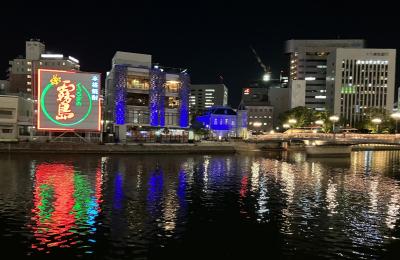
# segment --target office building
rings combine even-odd
[[[305,93],[305,106],[319,111],[323,111],[327,109],[326,96],[326,80],[327,58],[329,54],[338,48],[364,48],[364,40],[344,40],[338,39],[336,40],[290,40],[286,42],[285,52],[290,56],[289,61],[290,72],[289,73],[289,87],[291,87],[295,80],[306,80]],[[291,104],[290,107],[294,107]]]
[[[176,138],[181,141],[183,137],[187,135],[187,131],[189,120],[189,76],[184,70],[168,68],[152,65],[152,59],[151,55],[123,52],[117,51],[112,60],[112,69],[108,74],[106,80],[105,109],[104,119],[105,121],[105,131],[116,135],[116,139],[122,142],[129,141],[157,141],[163,138],[163,140]]]
[[[45,49],[45,44],[37,40],[30,39],[32,40],[26,42],[25,57],[21,56],[16,58],[9,62],[10,67],[8,72],[9,88],[8,93],[25,93],[32,96],[34,92],[33,86],[36,86],[37,74],[37,70],[41,68],[49,69],[78,70],[80,69],[79,61],[73,57],[54,53],[47,53]]]
[[[223,84],[190,84],[190,92],[189,103],[190,113],[194,115],[198,113],[201,113],[207,109],[213,106],[226,106],[228,102],[228,91],[227,87]]]
[[[282,127],[279,123],[279,116],[283,114],[285,112],[290,109],[289,106],[289,101],[291,93],[289,93],[289,90],[293,90],[291,88],[287,88],[276,86],[278,87],[270,87],[268,93],[269,103],[273,108],[273,125],[275,128],[278,127]]]
[[[365,110],[369,108],[379,108],[391,113],[393,108],[395,89],[395,80],[396,50],[392,49],[360,49],[338,48],[330,53],[328,58],[327,89],[327,102],[331,110],[334,114],[339,115],[351,126],[355,126],[362,119],[365,114]]]

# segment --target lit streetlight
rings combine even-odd
[[[375,124],[376,124],[376,131],[378,134],[379,130],[379,124],[383,123],[381,122],[383,121],[379,118],[375,118],[370,121]]]
[[[288,123],[284,124],[283,123],[283,128],[287,129],[290,128],[290,124],[286,124]]]
[[[395,128],[395,132],[397,135],[398,131],[398,121],[400,118],[400,112],[396,112],[396,113],[391,114],[391,116],[395,121],[396,123]]]
[[[339,121],[339,117],[335,115],[331,116],[330,115],[329,119],[333,124],[333,131],[335,134],[335,123]]]
[[[319,125],[323,125],[324,123],[324,121],[322,120],[319,120],[315,121],[315,124]]]
[[[289,119],[288,122],[290,124],[296,124],[297,122],[297,120],[295,119]]]

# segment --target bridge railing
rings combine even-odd
[[[328,133],[294,133],[290,134],[282,133],[276,133],[272,134],[258,135],[250,137],[250,140],[260,141],[265,140],[278,140],[301,139],[308,139],[337,140],[348,140],[346,141],[355,140],[374,140],[391,141],[395,142],[400,141],[400,134],[367,134],[345,133],[334,133],[336,134]]]

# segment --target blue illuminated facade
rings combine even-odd
[[[109,132],[114,131],[120,140],[126,140],[136,136],[138,131],[142,134],[149,138],[156,138],[155,136],[166,131],[170,134],[176,135],[185,133],[189,126],[189,111],[190,77],[184,70],[164,68],[157,66],[151,64],[151,55],[117,52],[113,59],[113,66],[106,79],[105,108],[104,122],[106,121],[105,129]]]
[[[206,110],[203,115],[196,117],[197,121],[202,123],[205,128],[211,131],[213,137],[219,138],[224,137],[240,137],[240,128],[243,128],[243,111],[236,112],[232,108],[225,106],[215,106]]]

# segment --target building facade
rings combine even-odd
[[[242,92],[242,101],[246,109],[247,113],[247,126],[249,131],[258,131],[265,132],[269,131],[273,129],[273,115],[274,110],[269,101],[269,87],[250,87],[248,88],[244,88]]]
[[[393,109],[395,90],[395,81],[396,49],[358,49],[338,48],[329,55],[328,60],[327,89],[329,98],[327,99],[330,109],[334,114],[339,115],[351,126],[355,126],[362,118],[365,114],[365,110],[369,108],[379,108],[391,113]]]
[[[32,99],[28,99],[21,97],[17,96],[5,95],[0,95],[0,141],[16,141],[24,138],[28,139],[32,133],[33,120],[33,103]]]
[[[329,54],[338,48],[364,48],[364,40],[339,40],[290,40],[286,42],[285,53],[289,55],[289,65],[290,69],[289,82],[289,87],[291,87],[294,80],[306,80],[305,99],[305,106],[319,111],[323,111],[327,109],[326,94],[326,81],[327,59]]]
[[[6,95],[4,94],[8,93],[9,89],[9,81],[7,80],[0,80],[0,95]]]
[[[104,118],[105,122],[105,131],[115,133],[118,140],[123,141],[149,140],[154,141],[162,135],[167,133],[169,137],[174,136],[182,136],[189,125],[189,76],[186,72],[177,70],[170,70],[152,65],[151,55],[121,52],[117,52],[112,61],[112,68],[106,79],[105,110]]]
[[[38,69],[51,69],[74,70],[79,70],[80,68],[79,61],[73,57],[60,54],[46,53],[45,44],[37,40],[31,40],[26,42],[25,57],[21,56],[10,61],[9,62],[10,67],[8,72],[9,88],[8,93],[22,93],[34,96],[34,86],[36,86],[37,72]]]
[[[247,136],[247,118],[246,111],[242,105],[240,105],[237,111],[233,110],[231,107],[223,106],[214,106],[206,110],[201,116],[196,116],[196,121],[201,122],[206,129],[210,130],[212,139],[213,138],[221,140],[223,138],[235,137],[246,138]]]
[[[190,92],[189,103],[190,113],[194,115],[198,113],[201,113],[207,109],[213,106],[226,106],[228,102],[228,88],[223,84],[190,84]]]

